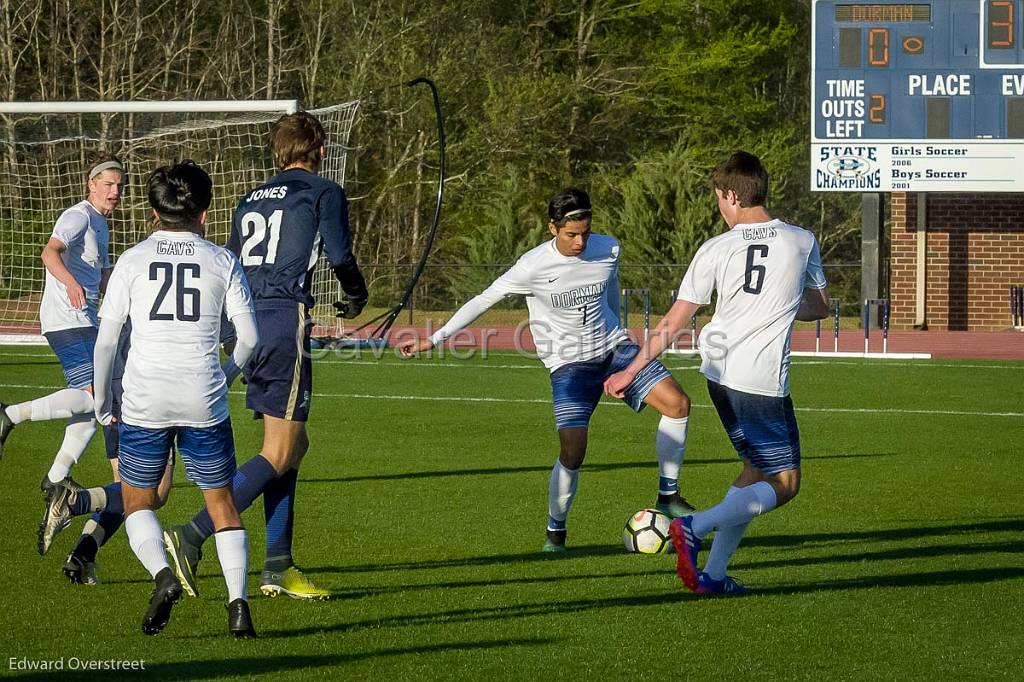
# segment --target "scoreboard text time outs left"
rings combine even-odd
[[[854,3],[837,0],[814,0],[812,27],[812,142],[811,189],[821,191],[1024,192],[1024,0],[934,0],[924,3]]]

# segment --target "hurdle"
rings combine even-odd
[[[629,306],[629,300],[630,296],[636,296],[640,297],[643,310],[643,321],[644,339],[648,338],[650,326],[650,290],[647,288],[623,288],[621,291],[621,302],[620,319],[624,328],[628,330]]]
[[[888,348],[889,319],[890,303],[889,299],[864,299],[861,308],[861,319],[864,332],[864,351],[839,351],[840,323],[839,309],[841,302],[831,297],[829,301],[833,320],[833,351],[820,351],[821,321],[816,322],[815,351],[793,351],[790,356],[807,357],[864,358],[898,360],[931,359],[931,353],[890,352]],[[879,307],[882,337],[882,347],[881,352],[870,350],[871,312],[872,307]]]
[[[840,308],[843,301],[830,297],[829,302],[830,316],[833,322],[831,350],[822,350],[822,320],[815,322],[815,342],[813,351],[791,351],[789,356],[796,357],[827,358],[851,358],[897,360],[918,360],[931,359],[931,353],[901,352],[890,352],[888,348],[889,319],[890,303],[889,299],[864,299],[861,308],[861,317],[864,328],[864,351],[839,351],[840,331]],[[870,344],[871,308],[879,307],[882,337],[882,351],[871,351]],[[666,352],[677,355],[695,355],[700,353],[696,331],[696,315],[690,321],[692,330],[690,348],[679,348],[675,340]],[[1024,299],[1021,299],[1021,313],[1024,314]]]
[[[1024,331],[1024,286],[1018,285],[1009,287],[1010,298],[1011,318],[1012,325],[1014,329]]]

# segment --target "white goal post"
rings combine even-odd
[[[276,173],[268,147],[270,126],[283,114],[300,110],[298,100],[256,100],[250,101],[80,102],[0,102],[0,343],[40,343],[38,311],[45,273],[39,256],[60,213],[86,196],[86,162],[91,153],[100,149],[115,154],[125,163],[129,174],[120,205],[109,218],[112,261],[148,233],[150,211],[145,192],[145,179],[157,166],[191,158],[204,167],[214,180],[214,194],[207,225],[207,238],[218,244],[226,243],[235,206],[242,195]],[[360,102],[356,101],[309,110],[323,122],[327,137],[327,153],[320,173],[344,186],[349,138]],[[323,261],[314,273],[315,318],[325,327],[336,328],[332,304],[342,296],[339,286]]]

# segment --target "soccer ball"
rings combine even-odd
[[[669,527],[672,519],[667,515],[654,509],[644,509],[637,512],[628,519],[625,525],[623,533],[623,542],[628,552],[650,554],[665,553],[671,547],[671,543]]]

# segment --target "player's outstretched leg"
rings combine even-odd
[[[77,415],[91,415],[93,410],[92,396],[87,391],[76,388],[67,388],[43,397],[17,404],[7,404],[0,401],[0,459],[4,454],[4,446],[9,435],[16,425],[26,421],[41,421],[53,419],[68,419]]]

